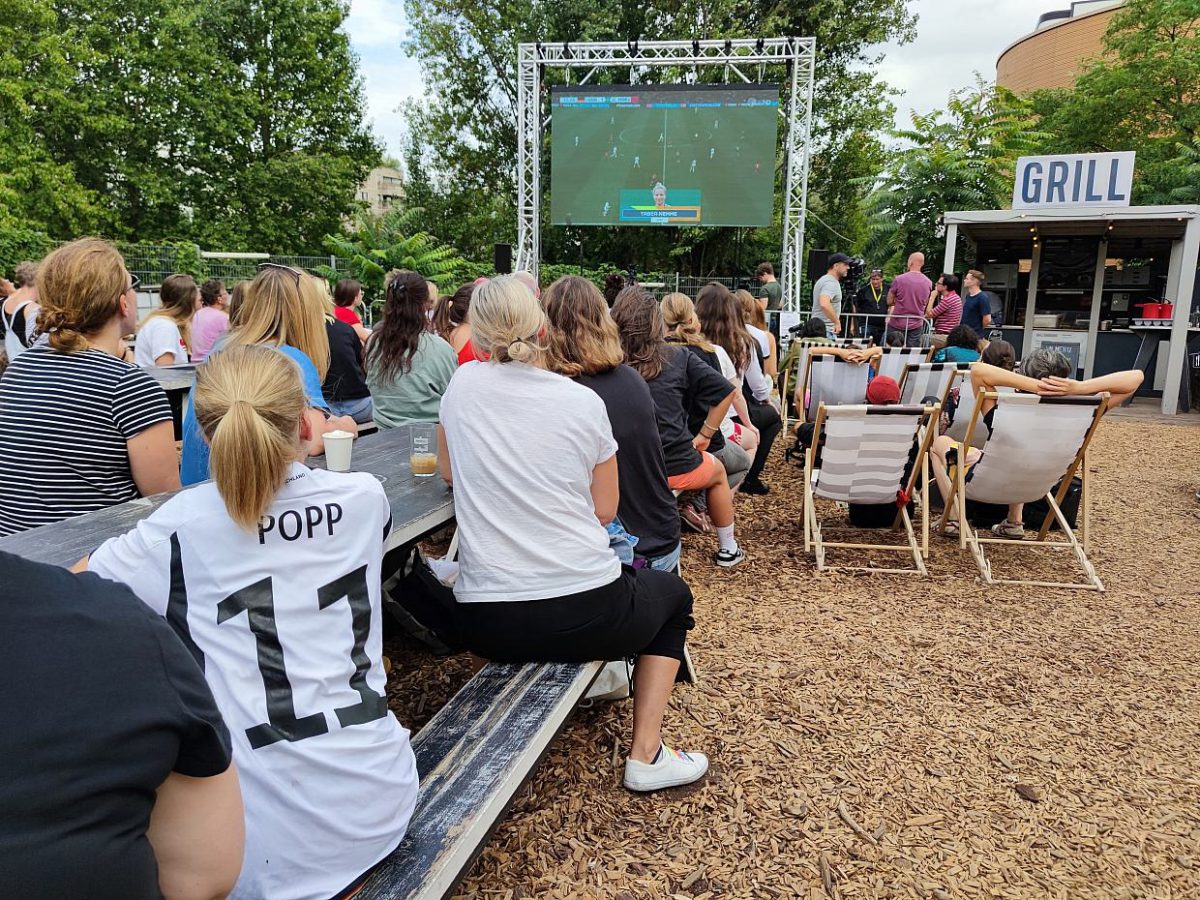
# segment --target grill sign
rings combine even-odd
[[[1012,205],[1014,209],[1039,209],[1061,207],[1129,207],[1134,166],[1135,152],[1128,152],[1022,157],[1018,160]]]

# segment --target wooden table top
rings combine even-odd
[[[147,367],[143,370],[156,380],[166,391],[189,390],[194,384],[196,365],[188,363],[172,366],[161,366]]]
[[[393,520],[388,549],[415,540],[453,520],[454,508],[451,490],[439,476],[420,478],[412,476],[409,462],[410,426],[402,426],[359,438],[354,445],[351,468],[354,472],[370,472],[381,481],[391,506]],[[130,530],[173,495],[165,493],[147,498],[140,498],[115,506],[0,538],[0,549],[35,561],[69,567],[108,539]],[[324,469],[324,457],[308,459],[309,466]]]

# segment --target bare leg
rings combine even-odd
[[[630,757],[639,762],[651,764],[660,748],[662,720],[668,703],[680,663],[674,658],[644,655],[638,658],[634,673],[633,735]]]
[[[953,440],[944,434],[934,439],[930,452],[930,461],[943,503],[950,495],[952,486],[945,458],[946,453],[953,445]],[[957,517],[952,510],[948,519],[951,522],[957,522]]]
[[[747,429],[742,431],[742,439],[741,446],[752,458],[759,444],[758,434]]]
[[[706,492],[709,516],[714,526],[719,527],[725,527],[734,523],[734,509],[732,495],[724,468],[718,465],[718,470],[717,474],[706,488]]]
[[[1007,520],[1011,523],[1019,524],[1023,523],[1023,511],[1024,503],[1018,503],[1014,504],[1010,504],[1008,508],[1008,513]]]

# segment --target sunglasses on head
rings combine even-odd
[[[132,290],[136,291],[140,287],[141,281],[137,275],[130,273],[130,277],[131,281],[130,286],[128,290]]]
[[[257,271],[261,272],[265,269],[275,269],[284,271],[294,276],[297,286],[299,286],[301,279],[303,273],[299,270],[290,266],[282,264],[270,262],[265,262],[257,265]]]

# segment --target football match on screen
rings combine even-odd
[[[555,225],[735,226],[753,227],[770,225],[773,206],[775,148],[777,144],[779,93],[777,85],[657,85],[555,86],[552,90],[551,219]]]

